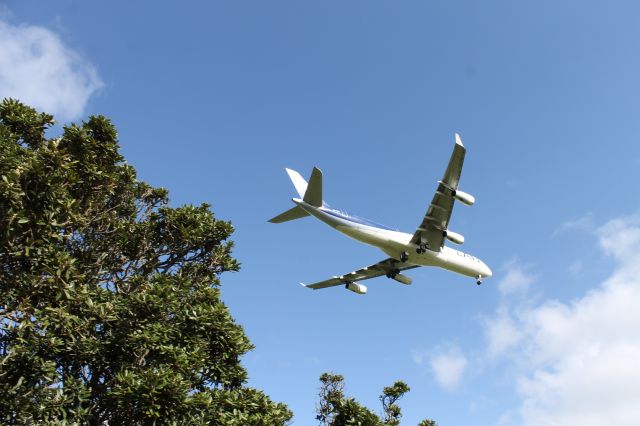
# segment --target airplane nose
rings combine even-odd
[[[490,268],[483,262],[483,274],[482,272],[483,277],[490,277],[492,276],[492,272]]]

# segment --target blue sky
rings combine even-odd
[[[0,97],[14,96],[53,113],[64,123],[100,113],[113,119],[119,130],[122,151],[144,181],[170,189],[172,204],[209,202],[217,216],[235,223],[235,255],[243,264],[241,272],[223,276],[223,297],[257,348],[243,359],[252,384],[295,411],[294,425],[313,424],[319,374],[328,370],[345,375],[348,393],[376,410],[382,387],[402,378],[413,390],[401,401],[407,426],[429,416],[443,425],[638,424],[640,334],[640,221],[637,191],[640,163],[640,5],[631,1],[435,1],[105,2],[9,0],[0,3]],[[336,207],[412,233],[419,223],[446,165],[457,130],[468,148],[460,187],[478,198],[475,207],[456,206],[450,228],[466,236],[463,249],[483,259],[495,272],[480,288],[470,279],[427,267],[411,272],[415,285],[406,287],[382,278],[368,282],[369,293],[363,297],[337,288],[313,293],[297,286],[368,265],[385,257],[381,252],[350,240],[311,218],[276,226],[266,220],[288,208],[295,193],[283,168],[290,167],[307,176],[315,164],[323,170],[325,200]]]

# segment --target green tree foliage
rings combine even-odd
[[[292,415],[285,405],[272,402],[262,391],[243,386],[248,376],[238,359],[253,347],[220,298],[220,273],[238,270],[238,264],[231,256],[231,223],[215,219],[208,205],[169,207],[167,191],[138,181],[133,167],[125,163],[119,151],[116,129],[106,118],[97,115],[78,125],[66,126],[61,137],[49,139],[44,135],[54,118],[8,98],[0,104],[0,397],[0,424],[167,424],[274,425],[286,423]]]
[[[379,398],[382,404],[383,412],[381,417],[359,403],[353,398],[346,397],[344,393],[344,376],[327,373],[323,373],[320,378],[321,385],[319,395],[320,400],[317,409],[317,419],[321,425],[330,426],[399,426],[402,415],[400,407],[396,403],[406,393],[410,390],[407,384],[401,381],[397,381],[391,386],[385,388]],[[424,420],[417,426],[437,426],[433,420]]]

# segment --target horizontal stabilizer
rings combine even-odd
[[[301,218],[305,217],[310,215],[305,210],[298,206],[294,206],[294,207],[269,220],[269,222],[274,223],[280,223]]]

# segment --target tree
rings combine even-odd
[[[167,191],[136,180],[136,172],[120,154],[115,127],[103,116],[92,116],[85,122],[67,126],[60,137],[47,139],[45,132],[53,123],[53,117],[7,98],[0,105],[0,400],[0,424],[22,424],[64,422],[71,424],[160,424],[273,425],[286,423],[292,415],[285,405],[272,402],[263,392],[244,386],[248,375],[238,359],[253,348],[240,325],[236,324],[220,298],[220,273],[239,270],[238,262],[231,257],[232,224],[215,218],[208,205],[169,207]]]
[[[321,385],[319,395],[320,399],[317,409],[316,419],[320,421],[320,425],[331,426],[345,426],[349,425],[372,426],[399,426],[402,415],[400,407],[395,403],[410,389],[406,383],[398,381],[391,386],[385,388],[379,398],[382,404],[383,412],[381,417],[359,403],[353,398],[347,398],[344,393],[344,376],[328,373],[323,373],[320,378]],[[436,426],[435,422],[431,420],[423,420],[418,426]]]

